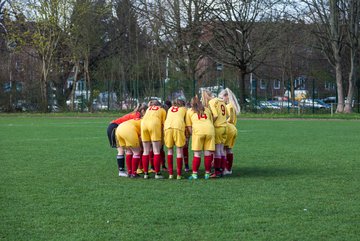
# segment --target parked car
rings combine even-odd
[[[258,105],[260,108],[261,109],[280,109],[280,106],[274,104],[268,101],[259,101]]]
[[[312,108],[312,107],[320,109],[330,109],[331,107],[331,105],[327,104],[323,101],[319,99],[304,99],[300,101],[299,104],[300,107],[308,108]]]
[[[334,96],[329,96],[331,97],[327,97],[321,100],[323,101],[323,102],[327,104],[337,103],[337,98]]]

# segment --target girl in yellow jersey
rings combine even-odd
[[[202,93],[202,100],[204,105],[209,107],[211,111],[213,117],[215,130],[215,150],[214,163],[215,173],[210,177],[221,177],[222,173],[222,169],[221,168],[223,160],[225,156],[224,149],[224,145],[227,137],[226,134],[226,130],[227,122],[226,118],[227,114],[226,104],[222,98],[213,98],[211,91],[203,90]]]
[[[137,177],[136,171],[140,160],[141,150],[140,131],[141,121],[140,117],[135,119],[132,119],[122,123],[117,128],[115,133],[117,142],[120,147],[126,149],[126,164],[128,172],[128,176],[132,178]]]
[[[175,144],[177,153],[176,155],[177,173],[177,179],[182,179],[181,174],[182,169],[183,153],[183,148],[186,143],[185,130],[185,117],[187,111],[185,107],[185,101],[183,100],[177,99],[173,101],[172,106],[168,110],[166,119],[164,125],[164,143],[168,150],[167,158],[168,162],[169,179],[173,179],[173,148]]]
[[[223,175],[228,175],[232,174],[233,154],[232,150],[237,136],[237,130],[236,125],[237,119],[237,115],[240,111],[240,107],[238,103],[237,99],[233,92],[228,88],[225,89],[219,93],[219,96],[222,97],[227,104],[226,107],[228,111],[227,126],[227,138],[225,143],[224,146],[226,156],[226,160],[223,164],[222,169],[223,167]]]
[[[192,136],[192,148],[194,155],[192,165],[193,172],[189,179],[198,179],[198,171],[201,161],[201,152],[204,151],[205,177],[205,179],[209,179],[211,171],[212,155],[215,148],[215,133],[211,111],[207,108],[203,106],[201,102],[196,95],[191,101],[191,109],[188,110],[186,116],[186,126]]]
[[[161,103],[155,99],[149,107],[146,112],[142,120],[141,125],[141,137],[143,145],[143,154],[142,159],[144,171],[144,177],[146,180],[149,176],[148,177],[149,154],[151,146],[154,154],[155,178],[158,179],[162,179],[163,177],[160,172],[161,157],[160,152],[162,144],[162,133],[164,124],[166,117],[166,111],[161,107]]]

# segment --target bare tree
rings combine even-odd
[[[210,31],[214,34],[208,41],[210,48],[209,55],[217,61],[236,68],[239,72],[239,95],[241,107],[244,107],[246,94],[245,85],[245,79],[247,75],[253,73],[266,59],[271,52],[275,45],[273,44],[276,40],[276,34],[271,24],[275,18],[273,16],[279,14],[274,10],[274,6],[280,1],[262,0],[247,1],[225,0],[218,2],[215,6]]]
[[[316,25],[316,31],[313,32],[317,38],[321,46],[323,52],[327,58],[330,64],[334,67],[335,71],[337,88],[338,102],[336,112],[340,113],[344,112],[344,89],[343,84],[342,53],[344,46],[345,31],[344,26],[345,17],[341,15],[340,6],[341,0],[332,0],[328,1],[320,0],[302,0],[302,2],[306,4],[307,8],[305,19],[309,19],[309,23]]]
[[[41,70],[40,68],[41,76],[40,82],[41,98],[42,111],[48,111],[48,101],[49,95],[48,91],[49,87],[49,75],[51,70],[52,70],[54,58],[54,54],[58,47],[60,38],[63,33],[64,16],[68,13],[68,0],[56,0],[52,1],[40,0],[28,0],[26,1],[14,1],[13,6],[17,7],[17,12],[21,13],[26,18],[23,24],[26,25],[27,31],[12,36],[16,42],[22,45],[28,46],[35,51],[41,61]]]
[[[345,106],[344,113],[352,113],[352,102],[354,95],[356,82],[358,74],[359,64],[359,48],[360,34],[359,30],[360,20],[360,2],[357,0],[349,0],[343,2],[343,6],[344,16],[346,16],[347,37],[347,41],[350,53],[350,68],[348,80],[348,84],[347,101],[345,102]]]
[[[150,6],[148,2],[144,2],[142,7],[144,15],[147,19],[151,27],[152,35],[159,46],[167,52],[164,56],[168,55],[171,60],[176,66],[177,69],[182,72],[185,79],[193,81],[195,87],[196,80],[202,74],[199,70],[199,66],[198,64],[203,54],[201,47],[201,39],[203,36],[203,32],[209,22],[210,13],[214,4],[215,0],[192,0],[188,1],[182,0],[167,0],[165,1],[157,0],[152,4]],[[195,88],[193,88],[193,94],[195,94]]]

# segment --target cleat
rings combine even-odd
[[[186,165],[184,170],[186,171],[184,172],[189,172],[190,170],[188,165]]]
[[[119,170],[118,176],[121,177],[128,177],[128,175],[125,170]]]
[[[222,172],[223,176],[227,175],[231,175],[232,174],[232,170],[228,171],[230,170],[224,169],[223,174]]]
[[[210,175],[210,178],[219,178],[223,175],[220,174],[214,173]]]
[[[153,169],[152,167],[149,171],[149,173],[155,173],[154,167]]]
[[[143,169],[138,168],[136,171],[137,174],[143,174],[143,172],[144,174]]]
[[[188,179],[190,180],[194,180],[198,179],[198,175],[193,173]]]
[[[177,175],[177,178],[175,179],[180,180],[184,178],[180,175]]]
[[[168,171],[168,170],[166,166],[163,166],[162,169],[164,171]]]
[[[209,179],[211,174],[209,173],[205,173],[204,179],[205,178],[207,181]]]
[[[164,179],[163,175],[160,173],[159,174],[155,174],[155,179]]]
[[[149,176],[146,172],[144,175],[144,179],[149,179]]]
[[[135,178],[139,178],[141,176],[137,174],[132,174],[128,176],[133,179]]]
[[[169,175],[169,179],[174,179],[174,176],[173,175]]]

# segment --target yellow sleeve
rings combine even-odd
[[[213,117],[215,118],[218,117],[218,113],[219,115],[217,108],[218,101],[213,99],[215,101],[210,100],[209,103],[209,107]]]
[[[228,117],[227,121],[230,123],[234,123],[235,121],[235,112],[232,106],[228,106],[230,107],[226,108],[226,114]]]
[[[189,109],[186,113],[185,120],[186,126],[192,126],[191,116],[191,112]]]

